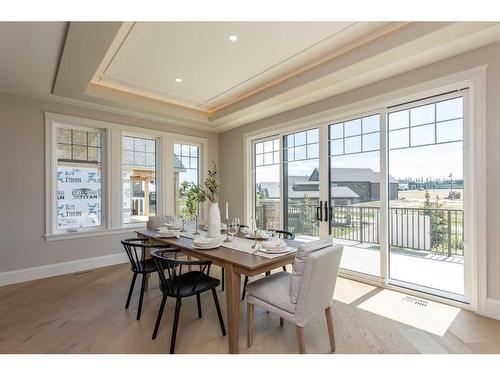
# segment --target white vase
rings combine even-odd
[[[221,235],[220,214],[218,203],[210,203],[209,206],[208,211],[207,234],[208,237],[212,238],[216,238]]]

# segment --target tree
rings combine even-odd
[[[427,189],[425,192],[424,215],[429,217],[430,223],[431,249],[440,250],[444,251],[447,245],[448,227],[447,217],[444,211],[438,209],[442,208],[442,204],[437,195],[435,202],[431,202],[430,194]]]

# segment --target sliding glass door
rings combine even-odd
[[[380,114],[375,114],[329,125],[329,197],[328,201],[330,206],[329,229],[336,243],[344,244],[344,251],[341,263],[341,268],[376,276],[380,275],[380,180]]]
[[[464,184],[464,129],[467,89],[353,116],[307,128],[276,134],[271,137],[254,141],[252,150],[254,163],[254,212],[258,225],[262,229],[280,228],[292,232],[299,241],[309,241],[331,234],[335,242],[345,245],[341,265],[343,273],[463,301],[468,300],[465,283],[466,235],[464,200],[467,195],[467,188]]]
[[[428,291],[435,294],[447,294],[458,299],[464,295],[464,199],[463,140],[463,97],[459,93],[426,100],[395,108],[388,115],[389,175],[392,194],[389,201],[389,274],[391,283]]]
[[[283,180],[284,184],[283,195],[283,207],[284,226],[285,230],[294,233],[296,237],[301,240],[308,241],[318,239],[320,234],[319,230],[320,224],[316,217],[316,209],[319,203],[320,172],[319,167],[320,160],[319,157],[319,129],[317,128],[283,136]]]

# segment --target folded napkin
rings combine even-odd
[[[262,243],[262,244],[260,245],[266,249],[279,249],[286,248],[287,245],[285,241],[281,239],[277,239],[275,240],[274,240]]]
[[[194,243],[197,244],[213,244],[219,242],[221,239],[221,237],[213,238],[203,236],[199,236],[194,238]]]
[[[175,230],[169,229],[165,227],[160,227],[159,230],[159,234],[162,235],[170,236],[174,236],[178,238],[180,237],[180,230]]]

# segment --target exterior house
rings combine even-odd
[[[347,205],[380,200],[380,173],[374,171],[370,168],[332,168],[330,171],[333,204],[340,205]],[[305,192],[310,197],[319,197],[319,170],[315,168],[311,175],[302,181],[296,180],[291,187],[292,192],[289,197],[293,199],[297,194],[303,197]],[[389,175],[389,183],[390,199],[398,199],[398,181]]]
[[[332,203],[336,205],[349,205],[380,200],[380,174],[369,168],[332,168],[330,172],[332,185],[331,192]],[[287,193],[287,198],[290,203],[301,201],[306,197],[314,201],[319,200],[319,173],[318,169],[314,169],[310,176],[290,176],[287,181],[290,188]],[[269,202],[280,199],[280,187],[278,182],[262,182],[258,184],[258,189],[261,194],[261,201]],[[398,199],[398,181],[389,175],[390,193],[390,199]]]

